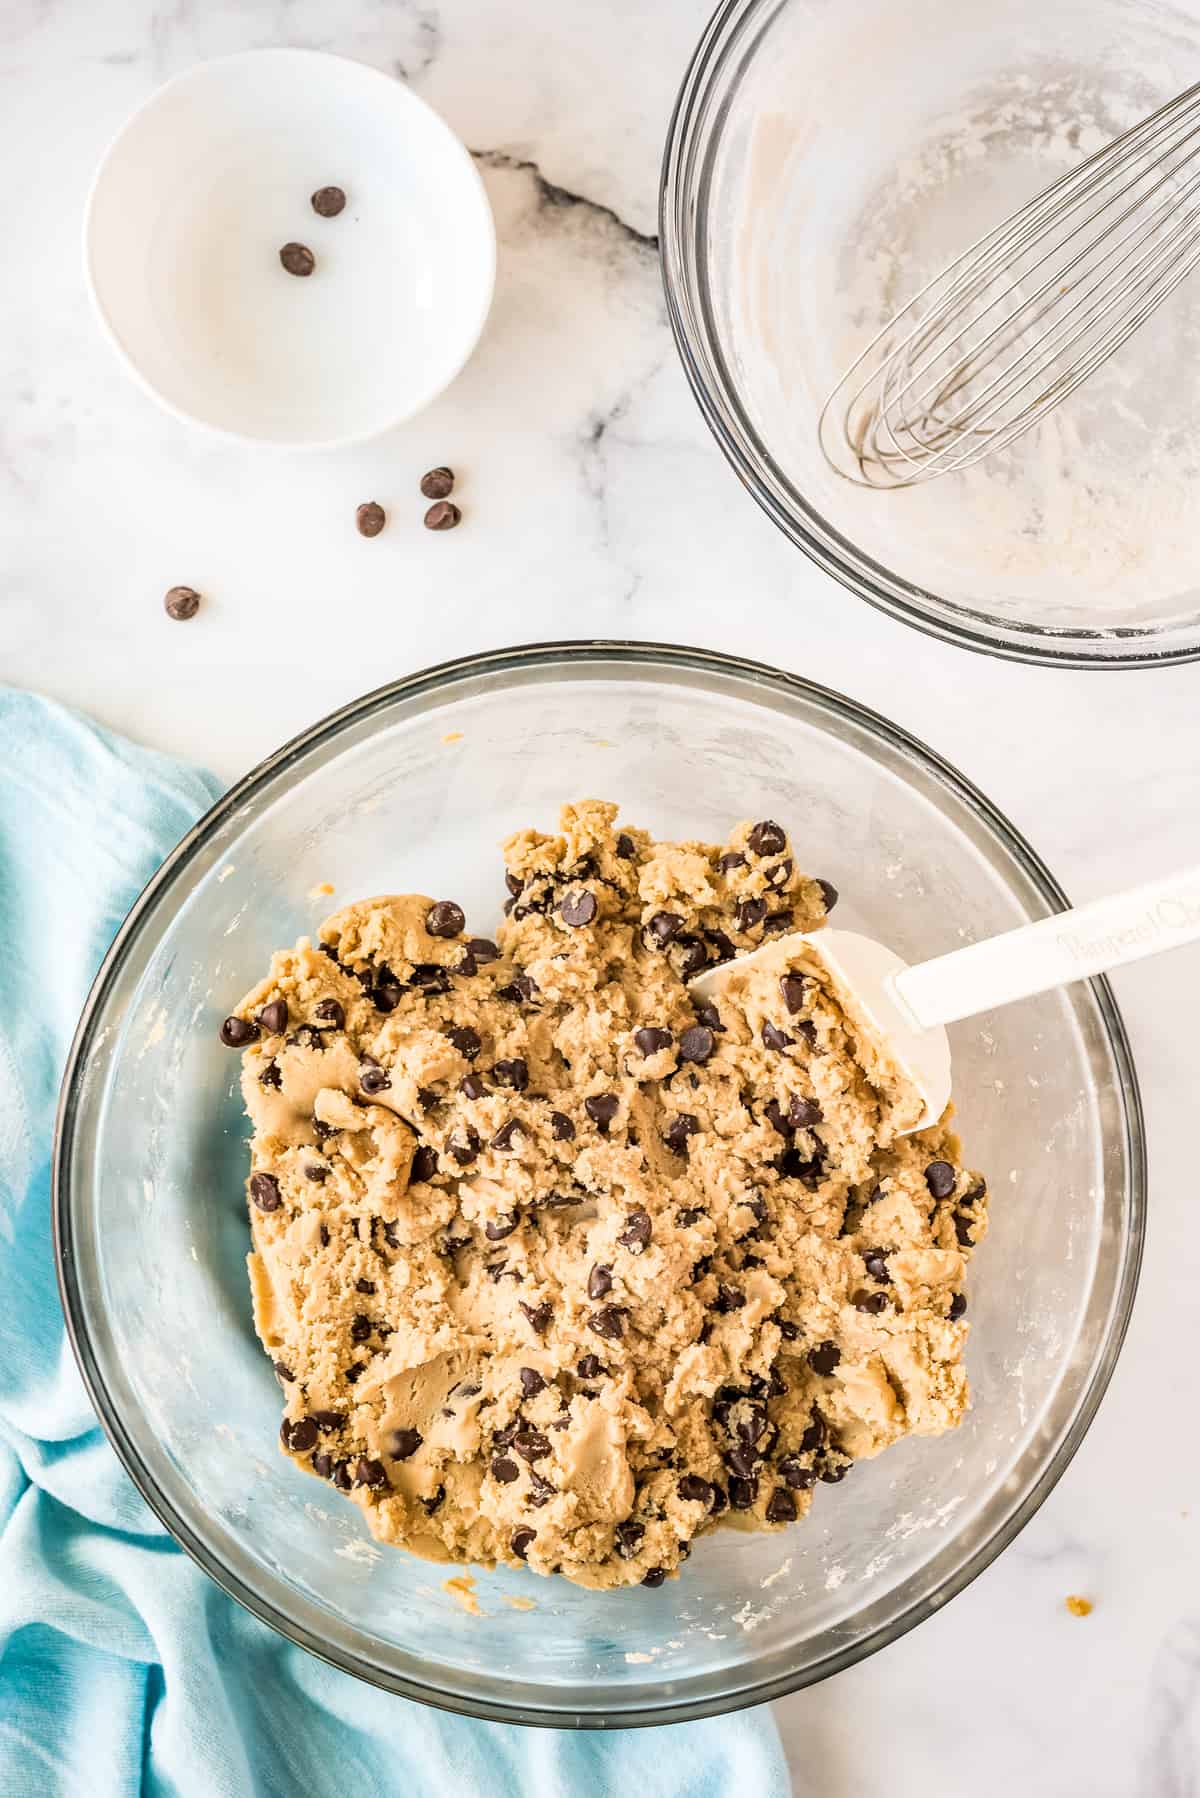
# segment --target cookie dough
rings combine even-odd
[[[414,895],[367,900],[334,913],[311,942],[283,951],[221,1029],[225,1042],[244,1051],[243,1091],[252,1122],[249,1269],[256,1327],[287,1396],[280,1441],[297,1463],[357,1501],[377,1537],[438,1561],[521,1564],[595,1587],[662,1584],[711,1528],[779,1529],[804,1516],[815,1492],[908,1433],[935,1435],[956,1425],[967,1403],[963,1272],[987,1225],[984,1181],[964,1167],[948,1122],[906,1138],[890,1092],[869,1080],[846,1018],[816,978],[773,970],[746,979],[716,1007],[689,996],[689,975],[788,931],[818,929],[838,895],[800,870],[783,828],[770,819],[737,826],[725,846],[661,842],[618,823],[615,805],[590,801],[564,807],[558,835],[525,830],[505,843],[507,913],[494,941],[470,935],[457,903]]]

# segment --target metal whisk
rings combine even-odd
[[[909,486],[969,467],[1013,443],[1093,373],[1164,300],[1200,260],[1200,82],[1051,184],[929,282],[872,340],[838,383],[822,410],[818,428],[822,450],[833,469],[861,485],[886,488]]]

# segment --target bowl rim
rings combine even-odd
[[[742,70],[751,59],[742,44],[763,13],[763,31],[790,0],[721,0],[702,33],[683,76],[667,128],[660,174],[658,219],[661,269],[667,316],[690,389],[709,428],[743,486],[785,536],[837,582],[859,598],[935,639],[1003,659],[1029,664],[1092,670],[1158,668],[1200,659],[1200,617],[1189,626],[1192,641],[1174,644],[1135,627],[1072,629],[1004,619],[939,597],[873,559],[822,517],[779,468],[739,398],[735,382],[725,367],[705,285],[693,268],[699,213],[709,174],[703,115],[711,87],[735,52]],[[703,178],[697,182],[693,166],[698,157],[704,162]]]
[[[82,219],[82,254],[84,281],[94,318],[123,367],[145,394],[173,417],[224,440],[282,452],[324,451],[347,448],[370,442],[405,423],[427,408],[458,378],[478,346],[489,317],[495,293],[498,251],[494,216],[483,179],[469,150],[439,111],[413,89],[407,81],[358,58],[305,46],[266,45],[201,60],[188,66],[154,88],[125,117],[103,149],[89,183]],[[373,79],[382,95],[384,85],[400,103],[426,115],[443,136],[448,156],[458,162],[479,193],[480,285],[479,306],[457,356],[451,359],[439,384],[381,422],[330,438],[282,438],[265,436],[202,417],[173,400],[150,379],[113,320],[102,297],[94,266],[95,214],[100,189],[117,149],[140,125],[145,115],[166,97],[219,68],[265,59],[345,64]]]
[[[698,648],[633,640],[587,638],[515,646],[438,663],[372,690],[292,738],[227,790],[180,840],[134,901],[95,977],[69,1050],[58,1103],[51,1177],[53,1243],[61,1304],[73,1352],[99,1420],[129,1477],[173,1539],[227,1595],[284,1637],[336,1668],[399,1695],[452,1712],[498,1722],[558,1728],[639,1727],[700,1719],[775,1700],[845,1669],[899,1639],[978,1577],[1040,1509],[1075,1455],[1109,1385],[1129,1323],[1142,1259],[1146,1203],[1146,1146],[1140,1092],[1123,1021],[1107,980],[1093,977],[1089,986],[1116,1071],[1126,1159],[1125,1238],[1101,1347],[1068,1427],[1051,1458],[1015,1509],[932,1593],[914,1598],[894,1618],[810,1665],[756,1681],[740,1679],[719,1695],[598,1708],[576,1701],[560,1710],[527,1701],[501,1702],[427,1684],[332,1645],[227,1568],[176,1512],[127,1434],[88,1336],[85,1309],[75,1275],[72,1170],[75,1133],[98,1030],[113,983],[152,909],[227,818],[304,756],[401,700],[426,696],[436,704],[475,678],[556,668],[568,680],[590,665],[619,663],[635,677],[650,678],[657,669],[698,678],[708,674],[741,679],[831,711],[886,747],[898,750],[951,791],[992,832],[1051,911],[1069,906],[1066,894],[1032,847],[978,788],[926,744],[872,710],[823,685],[759,662]]]

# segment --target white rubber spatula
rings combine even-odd
[[[1099,974],[1200,939],[1200,869],[1194,869],[1070,910],[911,967],[885,945],[856,933],[828,927],[813,933],[792,933],[693,978],[688,986],[698,997],[715,1001],[741,984],[749,970],[805,971],[829,983],[839,1004],[879,1056],[892,1064],[922,1103],[921,1116],[899,1132],[904,1135],[938,1122],[951,1095],[951,1053],[944,1025],[1074,981]]]

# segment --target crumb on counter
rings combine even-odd
[[[1083,1596],[1075,1595],[1068,1595],[1065,1600],[1065,1605],[1068,1611],[1072,1616],[1080,1618],[1086,1617],[1092,1612],[1094,1607],[1092,1601]]]
[[[531,1612],[537,1609],[535,1601],[526,1597],[514,1595],[504,1595],[504,1602],[514,1610],[522,1612]]]
[[[451,731],[443,735],[441,739],[443,743],[449,744],[461,741],[464,737],[464,733],[460,731]]]
[[[334,895],[336,888],[330,883],[324,882],[314,886],[309,890],[308,897],[312,899],[322,898]]]

